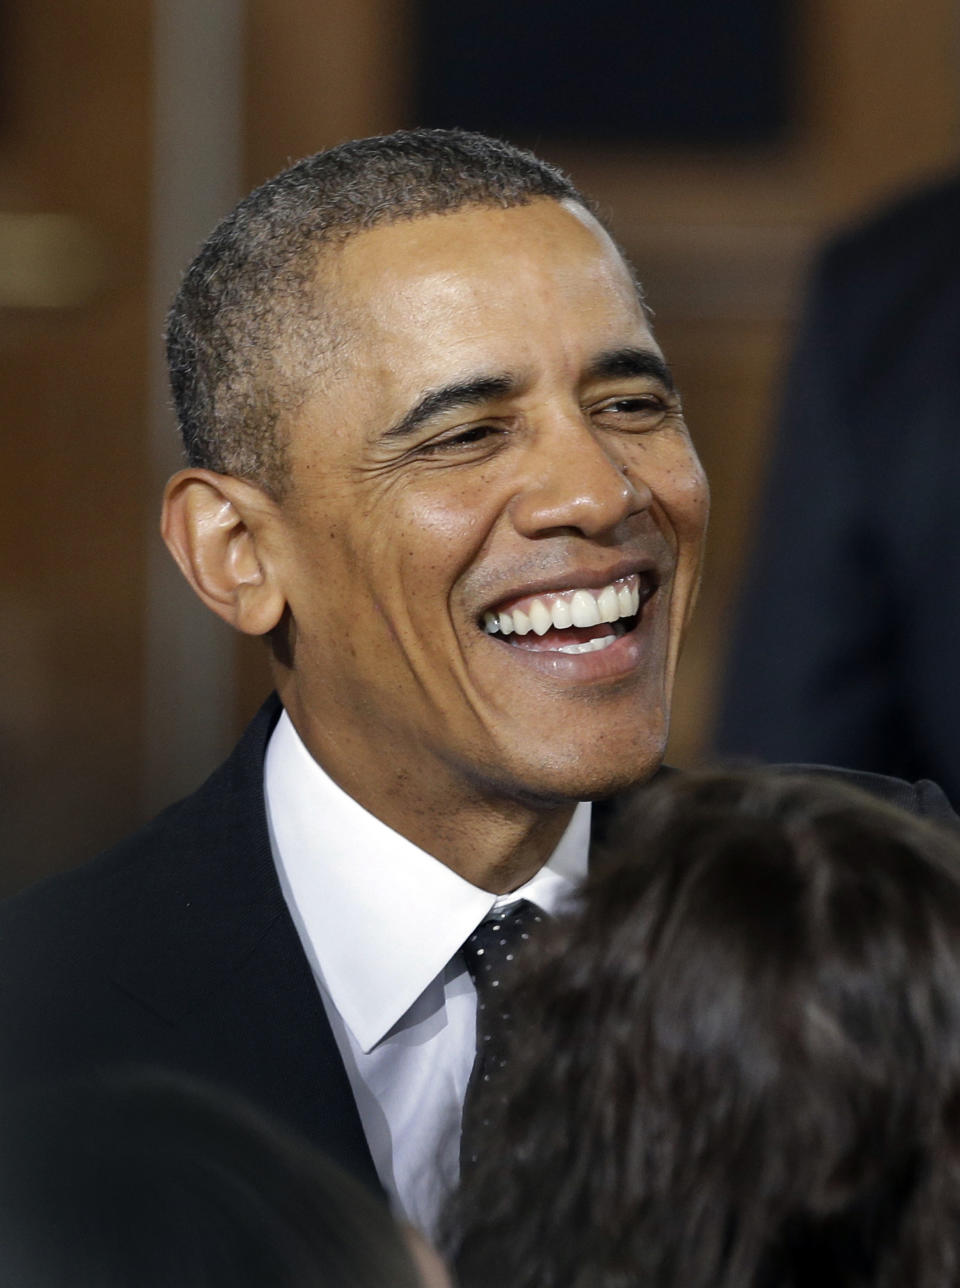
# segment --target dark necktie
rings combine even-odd
[[[527,943],[548,917],[527,900],[520,900],[502,913],[489,915],[463,945],[463,957],[477,991],[476,1055],[464,1099],[460,1149],[461,1171],[477,1160],[483,1142],[487,1125],[482,1105],[495,1090],[495,1084],[506,1064],[505,1054],[512,1023],[509,990],[510,981]]]

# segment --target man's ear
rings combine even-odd
[[[247,634],[263,635],[275,628],[283,614],[286,601],[270,559],[269,527],[276,514],[276,504],[258,487],[241,479],[204,469],[192,468],[180,471],[169,480],[164,495],[161,530],[165,542],[190,585],[205,604],[235,628]]]

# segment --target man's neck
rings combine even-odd
[[[466,796],[454,802],[449,792],[431,803],[420,793],[415,810],[410,808],[412,793],[407,782],[408,795],[394,793],[373,795],[364,783],[341,782],[326,764],[322,767],[357,801],[388,826],[480,888],[498,894],[508,893],[524,884],[550,859],[570,822],[576,803],[566,803],[539,810],[515,801]]]
[[[337,755],[338,748],[323,745],[322,731],[313,730],[310,721],[288,707],[288,712],[305,747],[337,785],[379,820],[478,887],[496,894],[508,893],[524,884],[550,859],[571,820],[577,802],[533,802],[517,799],[489,787],[470,784],[451,773],[438,779],[423,772],[423,766],[395,765],[389,773],[374,774],[369,758]]]
[[[568,804],[534,815],[519,807],[515,810],[490,808],[474,811],[465,809],[455,816],[451,814],[440,827],[433,827],[428,835],[416,836],[409,830],[402,833],[410,840],[445,863],[466,880],[483,889],[498,894],[509,893],[529,881],[554,853],[570,822],[576,804]]]

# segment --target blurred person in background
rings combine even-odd
[[[383,1204],[328,1160],[235,1097],[193,1080],[139,1072],[35,1088],[29,1095],[6,1099],[0,1109],[0,1282],[13,1288],[294,1288],[450,1288],[439,1259],[421,1244],[409,1244]]]
[[[831,242],[816,266],[785,395],[769,484],[731,650],[715,745],[721,753],[766,759],[834,763],[910,778],[933,777],[954,801],[960,799],[960,689],[955,672],[960,650],[960,518],[955,491],[960,469],[960,179],[959,175],[909,196]]]
[[[559,922],[508,998],[513,1024],[503,1068],[489,1084],[482,1111],[504,1154],[482,1156],[466,1175],[451,1214],[456,1267],[464,1288],[628,1288],[940,1288],[960,1281],[960,846],[956,835],[825,778],[708,772],[674,776],[648,790],[621,821],[575,909]]]

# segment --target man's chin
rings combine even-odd
[[[538,762],[515,767],[509,777],[499,777],[495,790],[531,808],[539,810],[555,808],[578,802],[603,800],[645,782],[655,774],[662,764],[666,743],[666,731],[651,735],[640,744],[634,743],[615,756],[596,754],[601,748],[593,747],[590,754],[543,756]]]

